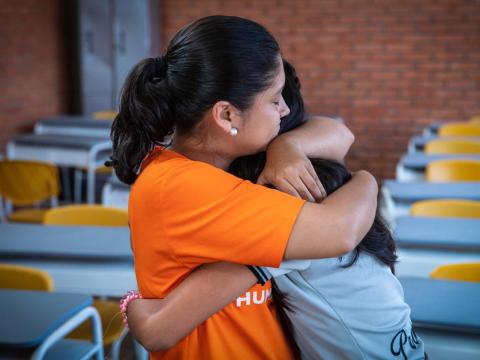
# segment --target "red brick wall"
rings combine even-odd
[[[393,176],[395,163],[406,149],[408,139],[435,118],[464,119],[475,113],[480,113],[480,1],[470,0],[309,0],[200,0],[162,0],[161,18],[164,44],[182,26],[199,17],[212,14],[227,14],[248,17],[265,25],[278,39],[286,58],[292,61],[299,71],[309,112],[317,114],[339,114],[356,135],[356,141],[348,160],[352,168],[368,168],[380,179]],[[5,142],[15,133],[29,130],[34,121],[41,117],[69,111],[69,89],[65,18],[63,0],[1,0],[0,6],[0,152],[4,149]]]
[[[4,151],[6,142],[14,134],[20,132],[31,131],[32,125],[38,118],[68,111],[66,69],[67,65],[65,39],[65,25],[63,8],[60,0],[1,0],[0,5],[0,151]]]
[[[351,168],[369,168],[378,178],[393,177],[395,165],[407,146],[408,139],[433,119],[465,119],[475,113],[480,113],[480,1],[469,0],[405,0],[401,1],[371,0],[281,0],[273,1],[207,0],[199,1],[177,0],[163,0],[163,32],[165,42],[183,25],[201,16],[216,14],[236,15],[250,18],[264,24],[278,39],[285,57],[293,62],[299,72],[303,85],[303,92],[309,112],[317,114],[339,114],[356,135],[356,142],[348,158]]]

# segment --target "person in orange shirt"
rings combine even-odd
[[[358,171],[348,184],[324,201],[318,202],[325,195],[307,156],[343,158],[353,139],[346,140],[347,146],[328,146],[332,133],[321,143],[324,129],[340,129],[330,121],[309,121],[300,128],[278,137],[280,119],[290,112],[282,96],[285,76],[278,46],[272,35],[256,22],[236,17],[215,16],[199,19],[177,32],[163,57],[141,61],[130,73],[124,86],[119,113],[112,126],[113,153],[112,163],[119,179],[132,185],[129,203],[129,218],[137,281],[142,295],[147,298],[164,298],[200,265],[224,261],[222,271],[245,275],[247,264],[277,267],[283,259],[317,258],[338,256],[352,250],[369,230],[375,216],[377,189],[375,179],[365,171]],[[252,287],[250,278],[241,275],[238,279],[248,291],[238,300],[211,317],[173,347],[149,343],[152,359],[289,359],[294,356],[276,318],[270,299],[271,283]],[[288,194],[239,179],[225,171],[236,158],[267,149],[267,163],[258,183],[271,183]],[[168,138],[173,139],[168,147],[157,146]],[[223,296],[221,291],[214,296]]]
[[[258,280],[264,281],[272,275],[272,295],[279,319],[287,335],[301,359],[340,358],[394,358],[401,356],[411,358],[427,358],[422,339],[416,335],[411,323],[410,309],[403,299],[403,292],[399,283],[393,274],[396,257],[394,241],[378,214],[370,231],[353,252],[338,258],[299,261],[295,260],[282,263],[281,269],[257,269]],[[128,306],[128,322],[132,335],[142,343],[157,346],[168,343],[172,346],[215,313],[232,301],[247,302],[242,283],[232,282],[236,278],[235,270],[225,269],[221,262],[197,267],[186,279],[163,299],[150,299],[136,300]],[[292,66],[284,59],[285,85],[282,94],[291,111],[282,121],[280,134],[295,128],[304,122],[303,104],[299,81]],[[332,161],[312,159],[312,163],[328,194],[332,193],[351,178],[348,170],[342,165]],[[239,177],[255,182],[265,163],[265,151],[254,155],[236,159],[229,168],[229,172]],[[220,288],[222,297],[217,297]],[[410,341],[402,342],[408,336]],[[231,299],[225,296],[228,291]]]

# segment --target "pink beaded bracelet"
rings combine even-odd
[[[142,295],[137,291],[131,290],[126,293],[126,294],[120,301],[120,310],[122,314],[123,318],[123,322],[124,324],[128,329],[127,313],[127,309],[130,302],[137,299],[142,299]]]

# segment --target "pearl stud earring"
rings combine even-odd
[[[232,127],[229,132],[231,136],[236,136],[238,133],[238,129],[234,127]]]

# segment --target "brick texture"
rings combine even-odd
[[[68,112],[68,94],[67,64],[65,31],[66,25],[64,18],[62,0],[0,0],[0,141],[1,151],[5,151],[5,146],[9,138],[16,133],[31,131],[35,121],[42,117]]]
[[[295,65],[300,75],[308,111],[313,114],[336,114],[343,117],[357,137],[348,159],[349,166],[355,169],[366,168],[373,172],[379,180],[394,176],[395,164],[406,149],[409,138],[435,119],[465,119],[480,111],[480,0],[405,0],[401,1],[365,0],[161,0],[162,42],[164,46],[177,30],[198,17],[215,14],[237,15],[250,18],[265,25],[278,39],[285,57]],[[0,0],[0,143],[2,147],[12,134],[27,130],[38,117],[68,111],[69,91],[67,67],[65,27],[61,0]]]
[[[267,27],[280,43],[284,56],[296,66],[303,84],[303,92],[309,114],[337,114],[343,117],[357,137],[348,159],[349,166],[356,169],[365,168],[373,172],[379,180],[394,176],[395,164],[406,150],[409,138],[435,119],[467,119],[471,114],[480,113],[480,1],[456,0],[409,0],[399,1],[369,0],[284,0],[268,1],[206,0],[200,1],[178,0],[164,0],[162,13],[164,45],[178,29],[198,17],[217,14],[234,15],[251,18]]]

